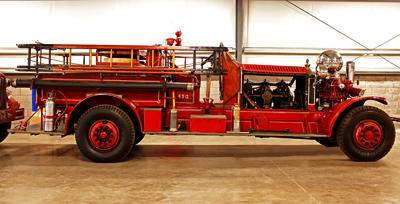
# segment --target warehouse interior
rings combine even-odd
[[[47,135],[11,134],[0,145],[0,203],[35,203],[72,202],[95,203],[103,202],[126,203],[232,203],[240,202],[259,203],[400,203],[399,166],[400,145],[397,139],[388,155],[376,162],[355,162],[347,158],[338,147],[325,147],[313,140],[198,135],[194,136],[158,135],[146,135],[141,143],[134,147],[135,151],[122,162],[112,163],[93,163],[80,154],[73,136],[64,137]],[[311,68],[315,68],[317,59],[324,50],[333,49],[340,53],[344,61],[355,61],[355,79],[359,88],[365,89],[365,95],[386,97],[388,105],[367,101],[368,105],[376,106],[392,117],[400,117],[400,27],[394,26],[400,17],[400,2],[395,0],[375,1],[371,0],[359,1],[343,0],[297,1],[241,0],[170,0],[117,0],[109,1],[80,0],[76,1],[0,1],[0,16],[3,20],[0,42],[0,72],[12,79],[33,77],[30,73],[14,71],[17,66],[26,63],[27,54],[16,47],[17,43],[36,43],[130,45],[146,45],[165,44],[165,38],[174,37],[175,31],[182,30],[182,45],[187,46],[219,46],[222,42],[241,63],[292,66],[304,66],[308,58]],[[10,93],[25,109],[24,114],[26,118],[32,115],[32,92],[29,88],[9,88]],[[218,103],[220,86],[217,76],[211,79],[211,97]],[[206,83],[202,83],[200,99],[206,97]],[[395,122],[396,129],[400,128],[400,123]]]

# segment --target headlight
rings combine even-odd
[[[323,52],[322,52],[318,58],[317,60],[317,64],[320,70],[320,72],[328,72],[332,74],[333,74],[341,69],[343,64],[341,55],[337,52],[334,50],[327,50]]]

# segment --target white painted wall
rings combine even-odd
[[[234,46],[235,14],[234,0],[201,0],[176,0],[172,1],[158,0],[137,0],[133,1],[125,0],[87,0],[85,1],[0,1],[0,8],[1,30],[0,47],[12,47],[19,42],[33,42],[37,40],[47,43],[87,43],[110,44],[161,44],[166,37],[174,37],[175,30],[182,30],[183,45],[199,45],[218,46],[222,40],[227,46]]]
[[[85,43],[108,44],[161,44],[166,37],[173,37],[176,30],[183,30],[183,45],[217,46],[222,41],[226,46],[235,47],[235,0],[131,0],[79,0],[77,1],[0,1],[0,10],[1,28],[0,47],[15,47],[15,43],[30,43],[38,40],[45,43]],[[249,11],[248,39],[245,45],[251,47],[309,47],[332,48],[360,48],[360,46],[337,33],[284,1],[250,0]],[[400,27],[397,22],[400,17],[400,3],[360,2],[341,2],[293,1],[298,5],[371,48],[400,33]],[[265,64],[303,65],[307,57],[314,66],[317,56],[304,55],[306,56],[245,56],[243,62]],[[368,56],[356,60],[357,70],[398,71],[394,66],[375,56]],[[14,60],[1,58],[0,67],[11,67],[21,63]],[[400,37],[380,48],[395,49],[400,49]],[[388,59],[400,65],[400,57],[388,57]],[[353,59],[357,56],[344,57],[345,61]]]
[[[9,47],[13,48],[18,43],[32,43],[38,40],[44,43],[94,44],[135,44],[142,45],[163,44],[166,37],[175,37],[174,33],[178,30],[182,31],[183,45],[194,46],[218,46],[221,41],[227,46],[234,46],[235,34],[235,0],[177,0],[171,1],[159,0],[76,0],[74,1],[0,1],[0,13],[1,25],[0,48]],[[0,67],[12,67],[25,62],[23,58],[17,59],[9,59],[3,56],[0,60]]]
[[[304,47],[311,48],[315,47],[320,48],[362,48],[362,47],[306,14],[285,1],[272,1],[250,0],[249,11],[248,38],[246,47]],[[326,22],[360,42],[369,48],[373,48],[400,33],[400,26],[397,26],[397,22],[400,17],[400,3],[364,2],[341,2],[293,1],[294,3]],[[304,64],[306,57],[310,58],[312,64],[315,64],[316,56],[248,56],[244,59],[249,63],[276,64],[299,65]],[[400,70],[377,56],[369,56],[360,58],[356,60],[357,69],[363,71],[400,71]],[[400,49],[400,37],[399,37],[379,48],[388,49]],[[400,66],[400,57],[386,57],[390,60]],[[344,60],[352,60],[357,56],[347,56]]]

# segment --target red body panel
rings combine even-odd
[[[144,117],[144,132],[161,132],[162,128],[162,109],[160,108],[145,108],[143,112],[144,114],[143,119]]]
[[[189,131],[191,132],[212,133],[225,133],[226,131],[226,116],[222,115],[192,115],[190,119],[190,126]]]
[[[289,110],[242,110],[241,113],[241,131],[257,130],[258,131],[277,131],[299,133],[308,133],[319,134],[323,133],[321,127],[321,119],[322,113],[320,112],[303,111]]]

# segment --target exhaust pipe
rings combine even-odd
[[[347,79],[353,82],[354,82],[355,68],[355,63],[353,61],[349,61],[347,62],[346,63],[346,73]]]

